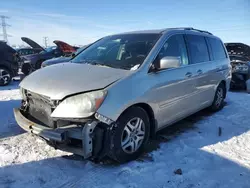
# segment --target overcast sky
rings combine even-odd
[[[150,29],[187,26],[207,30],[222,38],[224,42],[242,42],[250,45],[250,0],[209,0],[211,1],[199,0],[172,0],[152,1],[140,0],[134,1],[130,0],[122,1],[117,0],[105,1],[86,1],[76,0],[72,1],[66,0],[45,0],[41,1],[27,0],[1,0],[0,15],[5,15],[11,17],[6,21],[12,26],[7,28],[8,33],[13,37],[9,37],[10,44],[22,44],[20,37],[24,36],[32,39],[43,45],[43,37],[48,36],[50,45],[55,40],[62,40],[75,45],[84,45],[106,35],[133,30]]]

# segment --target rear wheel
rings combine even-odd
[[[115,127],[111,138],[111,147],[110,154],[109,156],[120,163],[122,163],[133,160],[137,158],[141,155],[144,150],[144,149],[148,142],[150,131],[150,124],[148,116],[146,112],[142,108],[138,107],[131,107],[131,108],[121,115],[117,122],[117,127]]]
[[[3,67],[0,67],[0,86],[5,86],[9,84],[12,80],[12,76],[10,71],[7,69]]]
[[[214,111],[218,111],[222,109],[224,106],[224,100],[226,95],[226,91],[225,84],[222,83],[221,82],[217,88],[214,98],[214,100],[211,106],[210,105],[210,110]]]

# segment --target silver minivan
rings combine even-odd
[[[107,156],[121,163],[137,158],[147,146],[149,138],[158,131],[204,108],[209,108],[214,111],[222,109],[231,78],[231,70],[230,61],[224,45],[220,39],[208,32],[190,28],[170,28],[168,29],[131,32],[104,37],[89,46],[68,63],[50,66],[32,73],[21,82],[20,87],[22,98],[22,103],[20,108],[14,110],[15,117],[18,124],[25,130],[43,138],[51,145],[59,149],[81,155],[85,158],[98,159]]]

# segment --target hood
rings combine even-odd
[[[36,49],[40,49],[44,50],[45,49],[38,44],[32,40],[26,37],[21,37],[22,41],[23,41],[33,48]]]
[[[229,55],[238,55],[243,56],[250,57],[250,46],[247,45],[242,43],[225,43],[225,45]]]
[[[42,67],[43,67],[56,64],[61,63],[67,62],[71,60],[71,57],[57,57],[59,58],[55,58],[47,60],[42,63]]]
[[[76,49],[72,46],[62,41],[56,40],[54,41],[53,41],[63,53],[72,53],[76,51]]]
[[[28,76],[20,83],[20,87],[35,93],[48,97],[53,100],[60,100],[64,98],[69,95],[75,94],[88,91],[101,89],[126,76],[132,73],[132,71],[125,70],[119,69],[115,69],[107,67],[98,66],[83,64],[67,63],[63,63],[45,68],[34,72]]]

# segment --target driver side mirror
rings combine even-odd
[[[158,65],[154,65],[154,72],[171,68],[177,68],[181,66],[181,61],[180,57],[168,56],[166,56],[164,57],[158,61],[158,64],[157,62]]]

